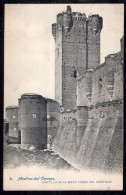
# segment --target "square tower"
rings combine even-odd
[[[67,5],[67,10],[57,15],[57,23],[52,24],[52,33],[54,37],[55,41],[55,98],[60,104],[64,109],[72,109],[77,107],[77,84],[76,77],[84,74],[88,68],[94,68],[100,64],[99,58],[100,54],[100,44],[98,36],[100,36],[99,29],[101,29],[101,25],[97,25],[97,21],[99,21],[97,16],[95,20],[87,19],[85,14],[77,12],[72,12],[71,7]],[[91,56],[95,54],[97,58],[93,57],[93,62],[91,62]],[[99,49],[96,50],[98,51],[93,53],[95,46]],[[96,38],[99,41],[95,41],[95,36]],[[93,47],[90,46],[92,41]],[[87,32],[90,30],[90,33]],[[88,51],[89,48],[89,53]]]

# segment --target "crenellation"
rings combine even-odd
[[[56,34],[57,24],[55,23],[53,24],[52,25],[52,33],[55,40],[56,38]]]

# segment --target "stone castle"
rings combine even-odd
[[[111,54],[105,57],[105,62],[100,65],[100,35],[103,24],[103,18],[96,14],[88,17],[84,14],[76,12],[72,12],[71,7],[67,6],[66,12],[59,13],[57,16],[57,23],[52,24],[52,33],[55,40],[55,100],[49,99],[36,94],[23,94],[19,100],[19,106],[10,106],[6,108],[5,132],[9,131],[9,137],[14,137],[18,140],[14,142],[28,147],[33,146],[40,149],[50,147],[62,157],[77,167],[81,167],[103,169],[105,168],[116,169],[121,163],[123,155],[123,132],[122,128],[123,112],[123,108],[122,104],[123,98],[123,81],[124,37],[121,40],[121,51],[115,54]]]

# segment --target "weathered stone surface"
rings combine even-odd
[[[47,140],[47,114],[46,101],[42,96],[35,94],[23,94],[21,97],[19,107],[20,105],[20,114],[21,114],[20,118],[21,140],[21,144],[29,147],[31,146],[35,146],[36,148],[43,149],[45,146],[46,148]]]
[[[18,106],[10,106],[6,107],[6,121],[8,122],[9,126],[9,136],[12,137],[17,137],[18,139]]]
[[[56,94],[55,98],[60,104],[62,106],[66,109],[71,109],[76,108],[77,104],[77,84],[76,77],[83,75],[86,71],[86,69],[93,69],[100,65],[100,33],[102,26],[102,18],[97,15],[90,16],[87,20],[85,14],[77,13],[70,11],[72,10],[67,9],[67,11],[57,15],[57,24],[52,24],[52,33],[54,37],[55,41],[56,50],[55,73],[56,71],[55,78],[55,88]]]

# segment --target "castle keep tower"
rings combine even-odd
[[[71,109],[76,108],[77,96],[76,88],[77,84],[76,81],[76,77],[84,74],[87,69],[93,69],[100,65],[100,34],[102,27],[102,18],[97,15],[93,15],[86,19],[86,15],[81,13],[76,12],[72,12],[71,7],[67,5],[67,10],[57,15],[57,23],[52,24],[52,33],[54,37],[55,41],[55,98],[60,104],[63,108],[67,109]]]

